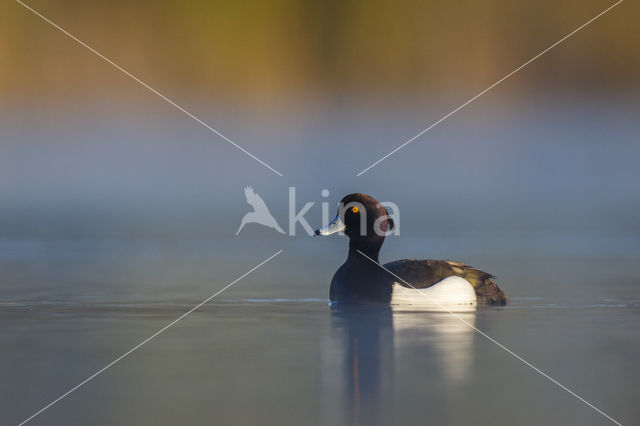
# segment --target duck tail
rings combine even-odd
[[[493,305],[502,306],[507,305],[508,299],[505,293],[499,288],[497,284],[493,279],[493,277],[486,277],[482,283],[479,287],[475,288],[477,298],[479,302],[488,304]]]
[[[481,303],[498,306],[503,306],[507,304],[508,300],[507,296],[498,286],[493,275],[460,262],[448,261],[454,273],[468,280],[474,288],[479,303]]]

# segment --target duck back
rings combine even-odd
[[[494,276],[464,263],[448,260],[426,260],[404,259],[386,263],[384,267],[411,285],[411,287],[402,282],[398,283],[404,287],[420,289],[428,288],[448,277],[453,276],[464,278],[473,286],[478,302],[493,305],[503,305],[507,304],[507,298],[503,291],[499,288],[494,280]]]

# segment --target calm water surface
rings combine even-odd
[[[313,260],[313,253],[326,252],[311,239],[285,245],[284,253],[33,420],[33,424],[53,425],[176,424],[557,424],[609,424],[606,419],[493,344],[448,313],[338,308],[327,305],[328,281],[344,252]],[[226,245],[228,257],[221,258],[218,244],[103,241],[2,241],[0,252],[3,274],[0,308],[0,424],[16,424],[276,251],[272,246],[258,243],[241,257],[232,243]],[[473,241],[467,241],[468,252],[457,254],[500,270],[501,284],[513,299],[506,308],[481,308],[476,312],[460,314],[464,320],[492,336],[625,425],[638,423],[640,412],[637,402],[640,301],[636,293],[638,249],[635,240],[622,238],[616,241],[625,257],[611,251],[611,240],[600,241],[610,255],[575,250],[575,244],[556,245],[553,254],[532,251],[525,260],[506,252],[478,255]],[[413,242],[408,239],[404,243],[411,251]]]

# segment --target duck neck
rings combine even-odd
[[[351,239],[349,243],[349,251],[347,261],[363,261],[370,262],[370,260],[365,258],[363,254],[378,263],[379,263],[379,254],[382,244],[382,240],[378,242],[355,240]]]

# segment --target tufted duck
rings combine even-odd
[[[408,259],[391,262],[382,266],[378,264],[378,256],[386,234],[394,225],[385,208],[375,199],[362,193],[354,193],[344,197],[340,203],[337,216],[325,227],[315,231],[315,235],[324,236],[343,231],[349,238],[349,250],[347,260],[334,274],[330,289],[330,300],[334,303],[367,303],[388,304],[396,306],[442,306],[461,305],[474,306],[478,303],[497,305],[506,305],[507,297],[494,281],[492,275],[460,262],[448,260],[418,260]]]

